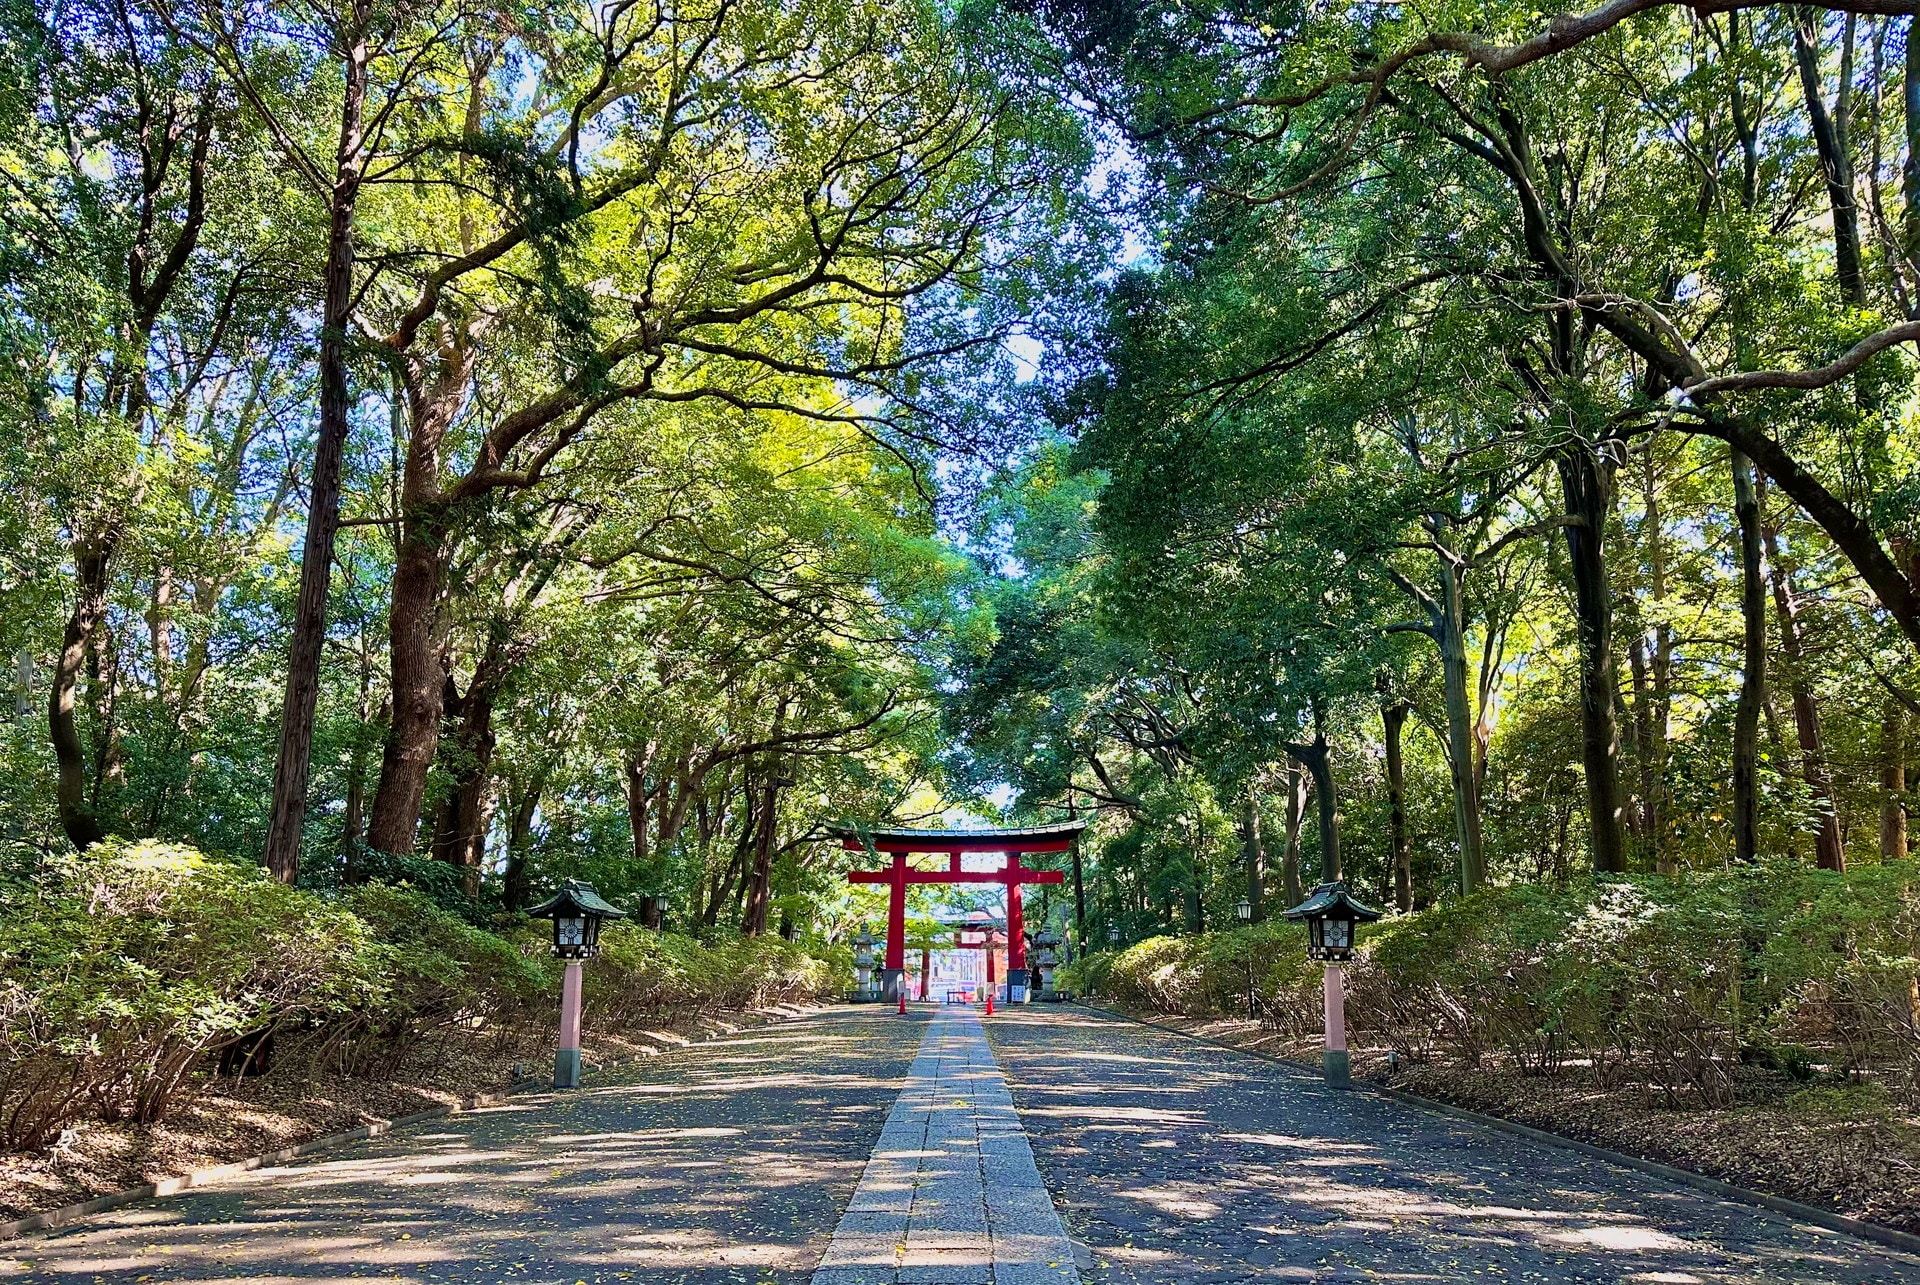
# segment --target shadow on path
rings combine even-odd
[[[1326,1090],[1316,1078],[1265,1061],[1082,1009],[1034,1006],[992,1018],[988,1030],[1048,1187],[1060,1194],[1071,1232],[1094,1251],[1096,1285],[1196,1285],[1244,1280],[1446,1282],[1776,1282],[1920,1282],[1920,1260],[1557,1148],[1419,1110],[1369,1093]]]
[[[506,1106],[427,1123],[354,1147],[0,1245],[0,1280],[67,1283],[254,1282],[373,1279],[419,1282],[686,1282],[690,1285],[751,1285],[808,1280],[859,1177],[925,1026],[865,1008],[845,1009],[688,1048],[613,1075],[576,1093],[519,1096]]]

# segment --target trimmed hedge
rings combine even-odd
[[[1559,888],[1496,888],[1362,929],[1360,957],[1350,969],[1349,1022],[1357,1034],[1415,1059],[1449,1057],[1478,1065],[1491,1057],[1528,1073],[1553,1076],[1577,1065],[1604,1084],[1639,1083],[1671,1100],[1728,1103],[1739,1063],[1762,1062],[1803,1077],[1816,1067],[1878,1081],[1907,1103],[1920,1100],[1920,863],[1904,862],[1834,874],[1783,862],[1724,872],[1600,879]],[[1289,1035],[1320,1030],[1319,968],[1307,961],[1301,928],[1274,924],[1185,938],[1157,938],[1071,965],[1068,984],[1136,1006],[1185,1015],[1253,1013]]]
[[[657,1022],[667,1015],[750,1009],[780,1003],[807,1002],[843,990],[851,970],[850,957],[838,966],[815,957],[799,946],[774,936],[738,939],[707,945],[678,934],[656,932],[625,923],[614,923],[602,930],[601,953],[586,966],[584,1000],[588,1020],[618,1027]]]
[[[557,1020],[558,969],[541,925],[523,924],[503,935],[480,928],[416,889],[373,883],[330,893],[285,886],[258,869],[166,843],[113,841],[0,878],[0,1149],[39,1150],[79,1119],[157,1121],[211,1075],[216,1054],[259,1068],[276,1035],[297,1034],[324,1067],[361,1076],[385,1075],[424,1041],[456,1028],[493,1037],[502,1052],[521,1035],[549,1030]],[[773,937],[704,944],[615,923],[587,971],[588,1022],[601,1031],[698,1013],[818,999],[844,987],[851,957],[815,958],[800,947]]]
[[[262,873],[173,845],[108,841],[76,855],[54,859],[28,884],[0,886],[0,1145],[23,1150],[43,1146],[80,1115],[151,1123],[162,1119],[205,1056],[245,1036],[298,1018],[321,1019],[378,1003],[386,996],[386,962],[370,928],[346,908],[271,880]]]

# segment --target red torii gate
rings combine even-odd
[[[1009,990],[1027,987],[1021,887],[1027,883],[1060,884],[1064,879],[1062,872],[1027,869],[1020,860],[1026,854],[1068,851],[1088,823],[1077,821],[1050,826],[1002,829],[862,831],[852,827],[833,827],[832,832],[848,851],[873,851],[891,856],[889,869],[848,873],[851,884],[888,884],[890,891],[882,985],[885,999],[896,1000],[904,990],[905,899],[908,884],[999,883],[1007,888]],[[962,856],[970,852],[1005,852],[1006,862],[1000,871],[963,871]],[[918,870],[908,863],[910,854],[947,853],[950,862],[947,870]]]

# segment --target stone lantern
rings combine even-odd
[[[874,984],[875,940],[870,931],[863,929],[855,939],[854,963],[856,975],[855,999],[859,1001],[871,1001],[878,998],[878,992]]]
[[[1059,963],[1059,949],[1063,941],[1050,925],[1046,925],[1034,936],[1035,960],[1040,976],[1040,999],[1044,1002],[1057,1002],[1060,998],[1055,985],[1055,971]]]

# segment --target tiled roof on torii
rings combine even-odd
[[[828,827],[847,850],[862,851],[869,849],[887,853],[1041,852],[1066,850],[1089,823],[1078,820],[1043,826],[1006,828],[936,829],[869,829],[852,825]]]

